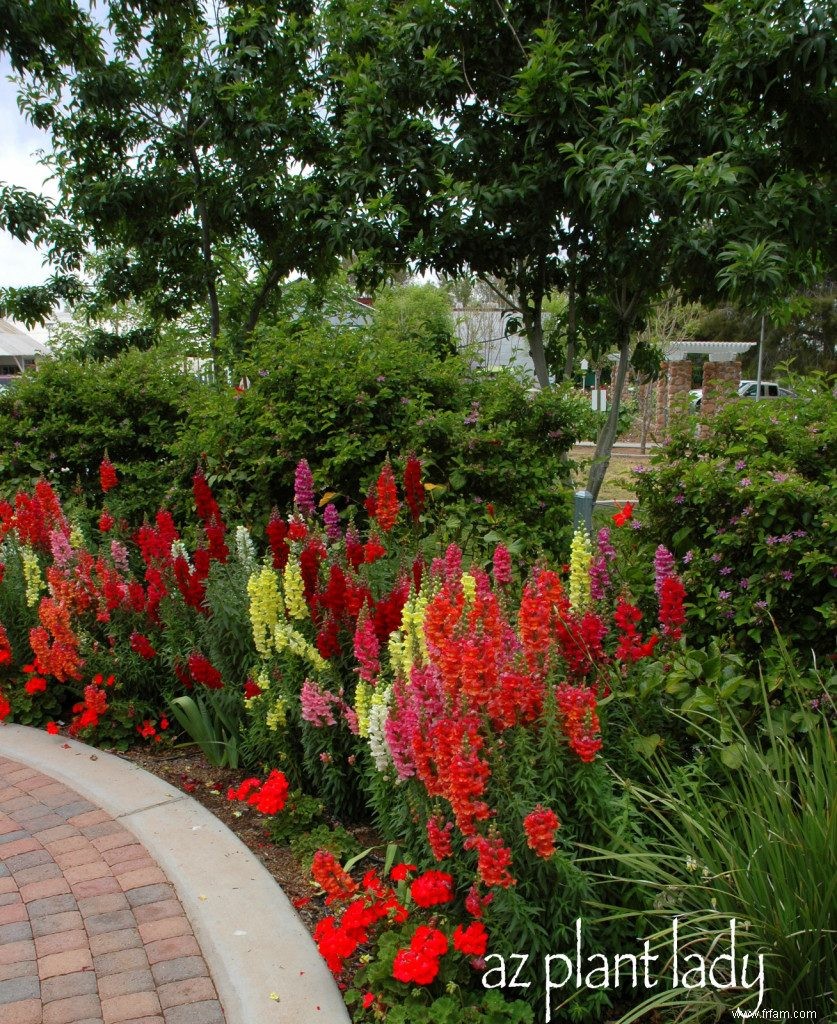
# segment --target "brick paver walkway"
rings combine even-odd
[[[107,813],[45,774],[0,756],[0,1024],[224,1024],[225,1018],[202,954],[175,891],[159,867],[133,835]]]

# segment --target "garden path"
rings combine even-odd
[[[232,834],[195,801],[122,759],[18,725],[0,727],[0,1024],[293,1024],[349,1021],[341,997],[302,924],[264,868]]]

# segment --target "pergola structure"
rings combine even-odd
[[[673,412],[688,409],[692,375],[692,364],[686,357],[693,354],[709,356],[703,367],[703,395],[701,403],[702,415],[711,415],[734,394],[741,375],[741,355],[755,345],[756,341],[707,341],[681,340],[672,343],[666,351],[665,359],[661,365],[657,386],[656,435],[661,439],[666,436]]]

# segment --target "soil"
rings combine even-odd
[[[243,803],[229,801],[226,794],[229,787],[239,785],[247,775],[241,771],[210,766],[199,751],[191,749],[179,750],[163,747],[138,748],[111,752],[128,760],[196,799],[230,829],[258,858],[292,902],[300,918],[312,933],[318,922],[330,913],[311,881],[309,873],[301,866],[287,845],[278,845],[271,840],[264,826],[264,818],[259,812]],[[352,833],[364,849],[380,844],[381,840],[366,826],[344,826]]]

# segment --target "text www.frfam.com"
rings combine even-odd
[[[816,1010],[775,1010],[767,1008],[763,1008],[756,1010],[746,1010],[737,1007],[732,1013],[738,1019],[769,1020],[773,1021],[782,1020],[816,1020]]]

